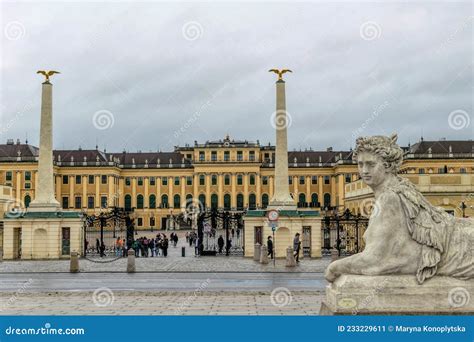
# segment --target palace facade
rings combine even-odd
[[[199,203],[204,207],[217,207],[237,211],[247,209],[265,208],[272,197],[274,189],[274,146],[266,146],[256,142],[234,140],[228,136],[220,140],[177,147],[171,152],[130,152],[112,153],[95,149],[57,150],[53,151],[56,200],[60,202],[64,210],[84,211],[88,214],[98,213],[114,206],[133,210],[137,229],[163,229],[175,224],[174,216],[186,210],[190,203]],[[406,148],[401,173],[415,183],[429,200],[458,216],[469,216],[474,214],[471,206],[474,180],[474,145],[472,141],[422,141]],[[359,180],[357,166],[352,160],[352,151],[335,151],[329,148],[324,151],[305,150],[288,152],[290,191],[299,208],[338,208],[341,212],[345,207],[360,213],[363,200],[371,196],[369,189]],[[34,198],[38,175],[37,170],[38,148],[29,144],[11,141],[0,145],[0,184],[7,188],[16,204],[27,207]],[[462,202],[466,208],[459,211]]]

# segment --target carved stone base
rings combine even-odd
[[[325,315],[447,315],[474,315],[474,280],[461,280],[454,278],[437,276],[426,281],[422,285],[418,284],[414,276],[403,275],[377,276],[343,275],[334,282],[326,287],[326,297],[322,304],[320,314]]]

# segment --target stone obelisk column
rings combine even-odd
[[[30,204],[29,211],[39,212],[50,211],[60,211],[60,203],[55,199],[53,169],[53,161],[52,142],[53,138],[52,131],[53,126],[52,117],[52,85],[49,81],[45,81],[42,85],[41,121],[40,124],[40,143],[39,150],[38,173],[38,183],[36,186],[35,198]]]
[[[285,86],[285,82],[283,79],[279,79],[276,83],[276,111],[274,119],[276,132],[275,170],[275,188],[273,197],[269,204],[269,209],[288,210],[296,210],[296,206],[295,202],[290,195],[289,189],[288,168],[288,154],[287,135],[288,119],[286,109]]]

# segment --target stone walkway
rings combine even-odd
[[[0,293],[0,315],[318,315],[323,295],[322,291],[308,292],[292,292],[284,288],[276,288],[271,292],[245,293],[238,293],[202,292],[198,291],[188,292],[157,292],[113,291],[103,288],[92,292],[12,293]]]
[[[180,258],[174,257],[164,258],[160,257],[154,258],[136,258],[136,271],[139,272],[314,272],[323,273],[330,261],[330,258],[316,259],[309,259],[301,260],[298,266],[289,268],[285,266],[285,260],[277,260],[275,268],[272,263],[263,265],[248,258],[219,256],[215,257],[210,256],[197,258],[192,257]],[[39,260],[37,261],[4,261],[0,263],[0,273],[21,272],[69,272],[69,268],[70,264],[69,260]],[[80,259],[80,272],[125,272],[127,264],[126,258],[122,258],[112,262],[104,263],[92,262],[86,259]]]

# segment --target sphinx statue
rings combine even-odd
[[[333,282],[342,274],[374,276],[381,275],[414,275],[419,285],[436,275],[452,277],[465,280],[474,278],[474,220],[467,218],[457,218],[445,212],[442,208],[434,206],[428,202],[412,183],[398,175],[403,157],[403,151],[397,144],[397,136],[393,135],[389,137],[383,136],[362,137],[357,139],[353,157],[357,162],[361,178],[373,191],[375,198],[374,208],[369,219],[368,227],[363,237],[366,243],[365,248],[361,253],[332,262],[326,270],[325,277],[329,282]]]

